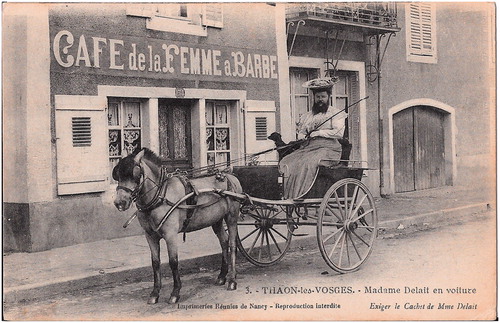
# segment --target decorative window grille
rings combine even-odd
[[[73,147],[80,147],[91,146],[92,142],[91,125],[91,117],[72,117],[72,139]]]
[[[255,119],[256,139],[257,140],[267,140],[268,135],[267,132],[267,117],[256,117]]]
[[[142,147],[141,138],[142,140],[141,125],[141,103],[137,101],[119,100],[109,100],[108,105],[107,117],[108,119],[108,154],[110,162],[110,172],[112,172],[113,167],[119,162],[120,158],[125,157],[131,154]],[[112,182],[112,177],[110,177]]]
[[[230,161],[230,129],[229,106],[226,104],[215,102],[211,102],[207,101],[205,110],[206,124],[207,165],[221,165],[225,164],[229,165]]]
[[[408,61],[427,63],[437,63],[436,30],[436,19],[435,6],[433,3],[419,2],[414,2],[406,5],[406,25],[407,57]]]

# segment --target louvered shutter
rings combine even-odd
[[[246,153],[251,154],[274,148],[276,144],[271,140],[266,137],[276,130],[276,104],[274,101],[260,100],[246,100],[245,105],[246,112],[245,121],[245,135]],[[267,154],[260,155],[259,160],[261,164],[272,163],[276,163],[278,159],[277,153],[269,153]]]
[[[257,140],[267,140],[268,134],[267,117],[256,117],[255,119],[256,139]]]
[[[359,103],[349,108],[349,115],[348,119],[349,129],[349,140],[352,145],[350,160],[360,160],[360,129],[359,125],[360,119],[360,107]],[[360,96],[359,77],[357,72],[349,74],[348,78],[349,86],[349,105],[359,100]]]
[[[104,191],[107,186],[107,152],[106,121],[105,109],[106,101],[97,97],[75,96],[56,96],[56,112],[55,117],[57,146],[57,172],[58,194],[63,195]]]
[[[433,3],[410,3],[408,6],[408,12],[409,18],[407,27],[409,31],[408,34],[408,50],[409,56],[432,57],[436,57],[435,16],[435,8]]]
[[[203,25],[213,27],[222,28],[223,26],[223,8],[221,3],[208,3],[204,5],[203,10]]]

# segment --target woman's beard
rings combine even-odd
[[[324,113],[328,111],[328,104],[326,104],[320,101],[321,102],[315,102],[312,107],[312,110],[313,114]]]

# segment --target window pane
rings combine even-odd
[[[229,150],[229,129],[227,128],[217,128],[216,131],[216,150]]]
[[[229,164],[229,153],[216,153],[215,162],[217,164],[222,164],[226,163]]]
[[[213,104],[211,104],[207,103],[206,109],[205,111],[206,125],[214,125],[214,117]]]
[[[224,105],[217,105],[216,108],[216,123],[219,124],[227,124],[227,107]]]
[[[114,180],[112,176],[112,173],[115,166],[119,163],[120,159],[118,158],[111,158],[110,161],[109,165],[110,165],[109,175],[110,183],[116,183],[118,182]]]
[[[206,131],[206,138],[207,150],[213,150],[215,149],[214,140],[214,133],[213,128],[207,128]]]
[[[342,97],[340,98],[336,98],[335,108],[336,107],[338,109],[343,109],[347,107],[347,98],[342,98]]]
[[[119,112],[118,114],[119,108],[118,110],[119,106],[118,103],[109,103],[108,106],[108,126],[118,126],[119,124]]]
[[[126,121],[125,123],[125,127],[140,127],[140,104],[137,102],[127,102],[125,103],[124,104],[124,110]]]
[[[158,112],[159,133],[160,155],[163,158],[168,159],[170,158],[170,154],[168,148],[168,117],[167,110],[165,109],[159,109]]]
[[[187,158],[186,135],[186,111],[182,108],[174,107],[173,115],[174,123],[174,131],[173,135],[176,140],[174,140],[174,158],[178,159]]]
[[[109,143],[109,156],[121,156],[121,131],[119,130],[109,130],[109,137],[108,135]]]
[[[295,72],[293,75],[293,81],[294,93],[307,93],[307,88],[301,87],[303,83],[309,80],[308,73],[304,71],[299,71],[301,72]]]
[[[141,148],[140,139],[141,141],[140,134],[140,130],[124,130],[124,148],[127,156],[133,153],[136,149],[140,149]]]
[[[334,85],[334,90],[336,94],[339,94],[344,95],[348,93],[346,93],[347,85],[346,87],[347,78],[344,76],[340,76],[339,82]]]
[[[214,152],[210,152],[208,153],[207,154],[207,165],[214,165],[215,163],[215,154]]]
[[[295,104],[296,120],[294,121],[298,122],[300,118],[300,116],[310,110],[308,106],[308,97],[296,97],[295,100]]]

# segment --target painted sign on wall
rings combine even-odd
[[[176,76],[192,75],[246,79],[278,79],[277,56],[264,53],[258,53],[243,49],[235,49],[178,42],[168,42],[164,40],[148,38],[109,38],[85,34],[79,34],[66,30],[59,30],[52,39],[52,56],[58,66],[64,69],[90,69],[105,72],[120,72],[128,74],[141,74],[145,76],[166,75]]]

